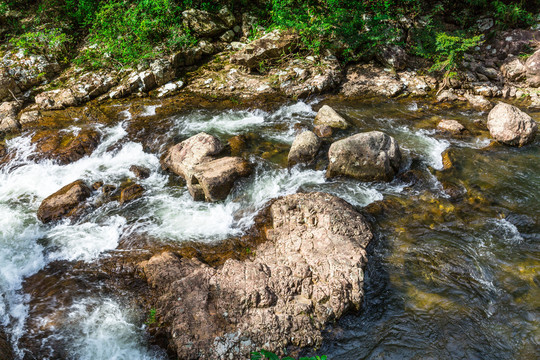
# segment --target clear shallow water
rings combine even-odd
[[[298,128],[309,127],[316,113],[310,104],[299,102],[270,113],[258,110],[217,112],[202,110],[173,117],[169,137],[183,139],[202,131],[218,136],[225,142],[232,136],[256,133],[249,158],[256,166],[254,174],[241,182],[224,202],[213,204],[193,202],[184,187],[159,168],[159,154],[144,152],[142,144],[130,141],[126,129],[134,115],[124,109],[119,116],[124,122],[109,127],[98,126],[105,138],[93,154],[74,163],[62,166],[50,162],[30,160],[33,149],[27,136],[7,141],[8,150],[17,153],[16,158],[0,170],[0,291],[3,295],[0,305],[0,317],[9,330],[14,343],[25,333],[29,296],[21,290],[23,280],[56,260],[79,260],[91,262],[116,248],[122,236],[136,234],[160,240],[165,243],[191,241],[214,243],[244,233],[253,223],[254,216],[270,199],[299,191],[325,191],[341,197],[360,208],[381,200],[389,200],[394,204],[386,213],[372,216],[380,237],[372,245],[366,285],[366,300],[363,312],[340,321],[321,351],[339,359],[380,358],[477,358],[515,358],[528,349],[523,343],[538,344],[538,279],[539,253],[535,242],[538,238],[539,191],[538,144],[522,149],[497,148],[491,151],[480,150],[490,142],[486,132],[473,130],[474,136],[455,139],[441,136],[433,130],[440,117],[457,118],[472,130],[474,120],[484,118],[485,114],[459,109],[436,109],[428,103],[331,103],[356,126],[352,131],[336,133],[337,138],[359,131],[382,130],[397,138],[405,155],[404,172],[410,168],[420,173],[421,182],[397,179],[388,184],[366,183],[343,179],[326,181],[323,160],[313,169],[298,167],[287,169],[282,165]],[[89,297],[75,299],[67,310],[68,322],[43,341],[43,355],[55,349],[47,344],[61,339],[68,357],[85,359],[151,359],[164,357],[147,347],[142,323],[123,302],[110,298]],[[142,198],[123,206],[114,201],[99,208],[73,224],[64,223],[43,227],[34,216],[42,199],[76,179],[117,185],[132,176],[128,168],[135,164],[150,168],[151,177],[137,181],[147,190]],[[465,198],[457,203],[451,202],[443,191],[442,182],[449,181],[468,190]],[[441,153],[448,148],[456,149],[457,164],[451,171],[442,171]],[[514,299],[511,286],[521,282],[519,300]],[[149,105],[139,116],[153,116],[156,108]],[[263,156],[274,147],[274,156]],[[97,345],[107,339],[106,349]]]

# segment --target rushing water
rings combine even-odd
[[[55,261],[77,261],[92,262],[114,250],[126,234],[150,237],[166,244],[194,241],[214,243],[245,233],[252,225],[256,214],[272,198],[301,191],[325,191],[341,197],[366,212],[379,234],[370,246],[370,260],[367,271],[365,304],[361,313],[348,316],[329,330],[328,340],[320,351],[335,359],[402,358],[520,358],[534,358],[540,342],[538,310],[540,295],[539,204],[540,192],[539,141],[520,150],[500,146],[484,149],[490,142],[488,133],[476,127],[475,120],[485,120],[486,114],[459,108],[439,108],[428,102],[330,102],[354,124],[353,130],[337,132],[337,138],[361,131],[381,130],[397,138],[406,160],[401,173],[413,172],[415,176],[401,176],[389,183],[368,183],[345,179],[327,180],[325,174],[326,161],[322,155],[313,168],[297,166],[287,170],[285,157],[298,129],[310,127],[317,104],[298,102],[269,113],[261,110],[225,111],[199,110],[172,116],[166,138],[180,140],[202,131],[221,137],[224,142],[238,134],[249,139],[245,154],[255,165],[254,175],[241,181],[225,201],[213,204],[194,202],[184,186],[159,168],[160,153],[145,151],[143,145],[130,138],[127,129],[136,118],[154,118],[161,105],[146,106],[137,114],[130,108],[119,108],[117,124],[94,125],[104,138],[93,154],[69,165],[34,160],[30,133],[5,142],[13,158],[0,168],[0,318],[21,358],[26,352],[19,339],[27,336],[31,295],[24,292],[23,281]],[[148,346],[142,318],[121,299],[74,291],[77,295],[61,310],[65,318],[59,327],[46,312],[37,320],[48,327],[50,334],[41,339],[40,358],[58,358],[56,342],[62,344],[62,356],[75,359],[165,359],[165,353]],[[90,183],[119,184],[133,176],[128,167],[139,164],[152,170],[149,178],[137,181],[147,190],[142,198],[122,206],[115,202],[106,203],[74,223],[64,222],[44,226],[35,218],[38,206],[45,197],[78,178]],[[439,118],[458,118],[471,132],[460,138],[445,137],[434,130]],[[443,170],[442,152],[451,148],[455,168]],[[462,192],[456,200],[443,190],[450,184]],[[368,205],[384,200],[384,211],[375,210]],[[74,125],[65,131],[79,131]]]

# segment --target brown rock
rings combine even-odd
[[[373,132],[360,133],[338,141],[334,142],[330,147],[328,155],[329,159],[329,165],[327,171],[327,177],[346,176],[358,179],[364,181],[390,181],[398,171],[401,163],[401,153],[398,145],[394,138],[378,131],[371,131]]]
[[[329,105],[324,105],[318,112],[314,120],[314,125],[325,125],[334,128],[342,129],[346,129],[349,127],[349,123],[342,117],[333,109]]]
[[[238,157],[226,157],[206,162],[195,167],[187,181],[189,191],[195,200],[204,200],[209,202],[213,202],[223,200],[227,197],[235,183],[239,178],[249,176],[252,170],[248,161]]]
[[[151,172],[150,171],[150,170],[142,166],[135,165],[131,165],[129,169],[137,178],[141,179],[145,179],[149,177]]]
[[[48,223],[52,221],[57,221],[66,218],[76,216],[81,208],[83,202],[92,195],[92,191],[82,180],[78,180],[65,186],[58,191],[43,200],[38,210],[37,215],[38,219],[44,223]]]
[[[246,140],[245,136],[241,135],[236,135],[228,140],[228,143],[231,150],[231,154],[236,156],[241,154],[246,147]]]
[[[454,134],[458,134],[462,133],[465,129],[465,128],[462,124],[455,120],[441,120],[437,126],[438,129],[442,131],[447,132]]]
[[[218,270],[193,259],[181,258],[170,252],[157,255],[140,264],[148,282],[154,288],[156,313],[170,340],[170,346],[180,359],[195,359],[248,358],[251,351],[263,348],[277,353],[290,346],[299,348],[320,346],[325,325],[339,318],[348,311],[359,309],[363,296],[363,271],[366,261],[366,247],[373,236],[366,221],[351,205],[336,197],[321,193],[291,195],[277,200],[269,208],[268,241],[256,247],[253,260],[240,261],[230,259]]]
[[[501,102],[490,111],[488,117],[487,126],[492,137],[496,140],[507,145],[518,146],[522,146],[533,141],[536,135],[537,129],[538,127],[535,121],[528,115],[516,107],[512,105]]]
[[[489,110],[493,107],[492,103],[483,96],[479,95],[465,94],[464,96],[467,101],[475,108],[476,108],[480,110]]]
[[[0,360],[14,360],[15,358],[13,354],[11,345],[10,344],[7,336],[1,328],[0,329]]]
[[[319,149],[321,144],[320,140],[315,133],[309,131],[305,131],[298,135],[297,135],[291,147],[290,151],[288,155],[288,162],[289,166],[301,163],[308,163],[312,162],[315,158]]]
[[[331,127],[327,125],[316,125],[314,128],[314,132],[318,137],[323,138],[327,138],[332,136],[333,132]]]
[[[225,32],[228,28],[219,16],[202,10],[194,9],[190,9],[183,12],[183,22],[186,27],[190,29],[193,33],[199,37],[212,37],[217,36]]]
[[[21,92],[14,79],[10,76],[7,68],[0,68],[0,101],[10,101],[15,100],[12,95],[17,95],[21,93]]]
[[[75,95],[71,89],[57,89],[44,92],[39,94],[35,96],[35,101],[41,109],[50,110],[57,110],[67,108],[65,107],[75,106],[79,103],[79,99],[76,98]]]
[[[255,40],[231,56],[230,63],[241,65],[250,68],[254,68],[258,67],[261,61],[280,57],[287,53],[291,52],[297,46],[298,36],[292,32],[283,32],[279,30],[275,30]]]
[[[161,162],[163,170],[169,170],[173,172],[187,180],[188,176],[195,166],[210,159],[211,156],[216,155],[221,152],[223,148],[219,139],[211,135],[204,133],[200,133],[180,143],[175,145],[168,150],[162,160]]]
[[[395,97],[407,89],[406,85],[394,74],[387,72],[383,68],[374,66],[369,64],[362,64],[358,65],[353,65],[347,69],[345,81],[342,86],[341,93],[346,96],[376,96]]]
[[[66,164],[77,161],[85,156],[91,155],[98,145],[101,139],[101,134],[97,131],[93,129],[83,129],[76,135],[69,133],[60,132],[56,130],[47,130],[43,132],[39,132],[32,138],[32,142],[37,144],[38,158],[45,158],[55,160],[61,164]]]
[[[518,57],[512,57],[506,61],[501,67],[501,71],[504,77],[509,81],[520,81],[526,79],[526,68]]]
[[[141,197],[143,194],[145,190],[144,189],[141,185],[137,184],[132,184],[123,189],[121,192],[119,201],[121,205]]]

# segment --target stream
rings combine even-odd
[[[68,165],[36,159],[31,131],[5,141],[10,160],[0,165],[0,324],[4,326],[19,359],[168,359],[164,350],[149,342],[145,323],[147,319],[122,296],[112,296],[98,278],[91,283],[75,279],[56,281],[61,276],[51,270],[75,263],[90,264],[138,246],[129,239],[148,238],[157,246],[173,246],[187,242],[214,244],[245,234],[253,225],[257,214],[273,198],[302,191],[322,191],[341,197],[359,209],[372,222],[376,235],[368,250],[364,304],[360,313],[348,315],[328,328],[325,344],[315,352],[333,359],[537,359],[540,341],[540,138],[520,149],[491,144],[489,133],[478,124],[485,121],[488,114],[456,105],[442,106],[427,100],[331,100],[289,103],[273,111],[200,109],[161,115],[160,103],[110,105],[108,112],[117,114],[114,122],[90,124],[102,134],[102,141],[92,154]],[[362,131],[381,130],[397,139],[405,159],[400,174],[391,183],[372,183],[325,177],[327,143],[312,166],[287,168],[287,154],[298,129],[310,128],[320,105],[329,104],[354,124],[350,130],[334,132],[334,140]],[[211,204],[193,201],[183,182],[160,169],[160,156],[168,146],[203,131],[218,137],[225,143],[239,134],[247,140],[240,154],[256,165],[253,175],[240,181],[225,201]],[[136,181],[146,189],[144,196],[130,203],[109,202],[75,221],[42,225],[35,214],[43,199],[77,178],[91,184],[97,181],[115,185],[132,178],[131,164],[151,169],[150,177]],[[165,132],[159,127],[159,142],[149,146],[130,136],[132,123],[146,119],[167,124]],[[457,119],[470,131],[456,138],[434,130],[440,119]],[[84,124],[75,118],[63,131],[77,133]],[[446,150],[454,166],[445,169],[442,157]],[[37,274],[42,274],[41,282],[24,283]],[[526,110],[538,122],[540,114]],[[60,322],[53,314],[63,314]],[[31,287],[37,283],[47,287]]]

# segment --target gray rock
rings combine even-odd
[[[58,191],[43,200],[38,210],[37,215],[38,219],[44,223],[47,223],[60,220],[64,218],[71,218],[77,216],[84,201],[91,196],[92,191],[82,180],[78,180],[65,186]]]
[[[394,97],[402,93],[408,88],[403,82],[401,82],[397,75],[375,66],[368,64],[361,64],[349,67],[346,73],[346,78],[341,90],[342,94],[346,96],[357,96],[372,95],[379,96]]]
[[[222,19],[217,15],[202,10],[194,9],[190,9],[183,12],[183,24],[187,27],[198,37],[212,37],[219,36],[228,29],[227,25],[223,23]]]
[[[452,91],[448,90],[443,90],[437,97],[437,101],[440,102],[452,102],[458,100],[458,96]]]
[[[455,120],[448,120],[444,119],[446,120],[441,120],[437,126],[437,129],[442,130],[440,131],[448,132],[453,134],[457,134],[462,133],[465,129],[465,128],[462,124]]]
[[[407,67],[409,60],[408,54],[402,47],[395,45],[387,45],[389,46],[384,46],[381,50],[377,52],[377,60],[383,64],[391,67],[397,70],[401,70]]]
[[[46,91],[36,95],[35,100],[36,104],[42,109],[47,110],[57,110],[67,108],[65,107],[75,106],[79,104],[79,99],[76,98],[74,92],[70,89],[58,89],[54,90]]]
[[[507,145],[518,146],[522,146],[533,141],[536,135],[537,129],[538,127],[535,121],[528,115],[513,105],[500,102],[489,112],[488,117],[487,126],[492,137],[496,140]]]
[[[10,101],[15,100],[12,95],[18,96],[21,92],[18,86],[13,78],[12,78],[7,69],[0,69],[0,101]]]
[[[540,87],[540,50],[538,50],[528,58],[525,64],[526,70],[527,84],[531,87]]]
[[[3,102],[0,106],[0,132],[5,132],[14,131],[18,129],[20,125],[17,119],[17,114],[20,109],[21,105],[15,101],[9,102]]]
[[[243,13],[242,16],[242,26],[241,28],[243,36],[247,38],[251,35],[252,30],[254,30],[258,22],[258,18],[255,16],[251,14],[247,13]]]
[[[220,38],[220,40],[226,42],[231,42],[234,40],[235,36],[235,35],[234,31],[230,30],[227,30]]]
[[[226,6],[224,6],[224,7],[220,9],[218,15],[221,20],[229,29],[233,28],[236,22],[236,19],[234,15],[230,9]]]
[[[398,171],[401,163],[401,153],[398,145],[394,138],[378,131],[372,131],[354,135],[336,142],[331,145],[328,155],[329,159],[329,165],[327,171],[327,177],[346,176],[365,181],[390,181]]]
[[[316,156],[321,144],[319,139],[316,134],[310,131],[305,131],[298,135],[297,135],[291,147],[290,151],[288,155],[288,162],[289,166],[301,163],[308,163],[314,160],[315,156]]]
[[[518,57],[512,57],[504,63],[501,67],[501,71],[504,77],[509,81],[520,81],[525,79],[527,71],[525,66],[522,63]]]
[[[40,112],[37,110],[30,110],[32,111],[27,111],[21,114],[19,118],[19,124],[24,125],[37,122],[40,118]]]
[[[231,56],[231,63],[237,64],[251,68],[256,68],[261,61],[271,59],[277,58],[292,51],[297,46],[298,37],[295,33],[289,32],[283,32],[279,30],[275,30],[253,41]]]
[[[209,267],[196,259],[182,258],[170,252],[164,252],[139,265],[148,283],[155,290],[156,315],[170,341],[170,346],[179,359],[240,359],[249,357],[250,352],[263,348],[278,353],[292,345],[296,348],[321,346],[325,325],[338,319],[349,311],[359,309],[363,298],[364,268],[367,261],[366,248],[373,236],[365,219],[348,203],[331,195],[320,193],[306,193],[286,196],[273,202],[268,212],[268,224],[265,228],[267,240],[253,249],[253,258],[242,261],[229,259],[219,268]]]
[[[475,108],[482,110],[489,110],[493,107],[492,103],[483,96],[479,95],[465,94],[464,96],[471,105]]]
[[[333,109],[329,105],[324,105],[318,112],[314,120],[314,125],[324,125],[329,126],[333,128],[343,129],[347,129],[349,127],[349,123],[342,117]]]

